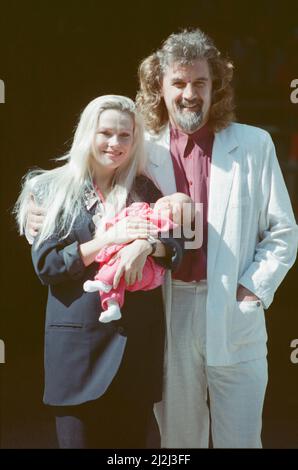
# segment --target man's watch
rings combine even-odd
[[[147,238],[147,240],[151,246],[152,250],[150,254],[151,257],[154,253],[155,253],[157,245],[157,241],[159,241],[153,237],[154,236],[148,235]]]

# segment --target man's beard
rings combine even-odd
[[[175,117],[175,120],[180,129],[187,133],[192,133],[196,131],[201,126],[203,119],[203,114],[202,109],[195,111],[184,111],[185,106],[192,104],[190,103],[183,103],[183,100],[181,103],[177,103],[177,109]]]

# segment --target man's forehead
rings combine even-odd
[[[172,77],[176,77],[183,76],[191,74],[191,75],[204,76],[208,78],[210,76],[210,72],[208,63],[206,59],[198,59],[191,62],[186,63],[180,62],[174,62],[166,66],[165,70],[165,74],[169,75]]]

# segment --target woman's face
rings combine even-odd
[[[95,136],[92,162],[96,168],[103,170],[101,171],[109,170],[114,171],[127,160],[130,156],[133,144],[134,123],[132,118],[128,113],[117,110],[110,109],[102,112],[100,116],[97,130]]]

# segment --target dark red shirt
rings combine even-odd
[[[200,129],[191,135],[185,134],[177,129],[170,127],[170,148],[174,169],[177,191],[182,192],[190,196],[194,202],[203,204],[203,243],[202,247],[197,249],[187,250],[180,267],[178,271],[173,274],[173,278],[188,282],[194,281],[198,282],[207,278],[207,236],[208,232],[207,227],[208,201],[211,160],[212,151],[214,139],[214,134],[206,124]]]

